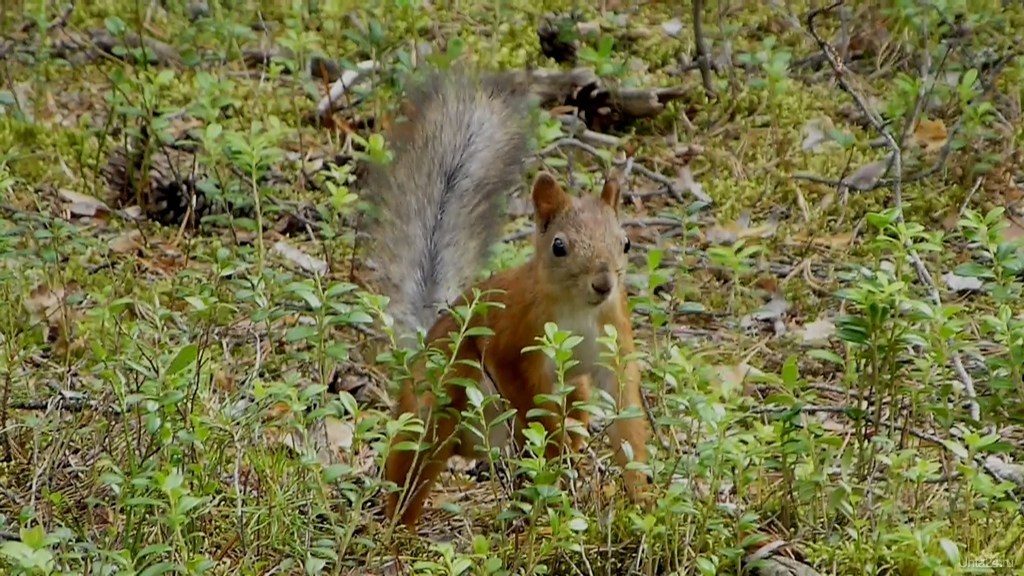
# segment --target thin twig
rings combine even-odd
[[[942,170],[953,151],[953,146],[965,119],[963,115],[949,129],[946,142],[940,150],[938,156],[930,166],[912,174],[900,177],[901,184],[915,183],[929,178]],[[900,142],[905,141],[906,136],[916,123],[916,119],[919,114],[920,103],[928,100],[935,87],[950,53],[949,49],[944,54],[935,73],[931,75],[931,87],[926,95],[915,104],[915,110],[910,121],[904,127]],[[987,71],[985,76],[978,76],[983,86],[983,95],[987,95],[995,89],[995,81],[991,79],[998,75],[1007,62],[1015,60],[1017,54],[1016,50],[1013,54],[998,60]],[[794,179],[818,183],[837,188],[848,185],[844,178],[837,180],[806,173],[798,173],[791,175]],[[894,187],[895,178],[880,178],[869,185],[852,187],[861,192],[869,192],[884,188]],[[976,64],[972,67],[982,70],[986,68],[981,64]],[[886,174],[890,173],[892,169],[891,163],[887,168]],[[828,55],[822,55],[823,59],[828,60]]]
[[[648,179],[664,186],[664,191],[670,194],[681,203],[684,199],[684,190],[669,178],[647,168],[637,162],[632,168],[638,173]],[[540,151],[536,156],[546,156],[558,149],[566,147],[572,147],[583,151],[597,158],[602,158],[602,154],[598,149],[575,138],[564,138],[557,141]],[[698,200],[707,204],[712,204],[712,199],[701,191],[691,189],[687,191]],[[616,166],[625,165],[631,159],[616,159],[611,162]]]
[[[963,218],[964,215],[971,200],[976,193],[980,188],[984,181],[984,177],[978,177],[976,180],[974,185],[969,193],[964,200],[960,207],[958,211],[958,219]]]
[[[836,414],[843,414],[853,409],[848,406],[803,405],[798,407],[792,406],[766,406],[755,408],[749,411],[749,414],[769,414],[786,412],[794,410],[801,413],[818,412]]]
[[[73,413],[91,411],[119,415],[120,411],[115,406],[104,405],[99,402],[85,399],[74,399],[62,396],[45,400],[39,400],[17,401],[11,402],[9,408],[15,410],[38,411],[47,411],[51,410],[69,412]]]
[[[702,16],[704,5],[703,0],[693,0],[692,4],[694,36],[697,59],[697,63],[700,71],[703,85],[708,98],[713,100],[717,97],[713,86],[711,72],[711,59],[703,31]]]

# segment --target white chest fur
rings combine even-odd
[[[583,339],[572,350],[572,359],[577,363],[570,371],[570,375],[582,373],[591,373],[601,360],[601,352],[606,348],[597,339],[604,335],[604,329],[600,324],[600,308],[593,308],[572,313],[561,314],[554,320],[560,330],[569,332]],[[549,365],[553,374],[555,369],[554,361],[549,358]]]

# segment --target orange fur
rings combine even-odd
[[[618,222],[619,182],[609,177],[600,196],[569,197],[549,174],[541,173],[533,183],[536,255],[529,262],[477,284],[483,301],[500,302],[504,307],[490,307],[470,319],[470,325],[488,327],[494,335],[465,337],[455,354],[457,360],[478,361],[494,384],[495,391],[517,411],[514,439],[518,442],[537,394],[553,393],[556,380],[552,362],[539,350],[524,352],[524,348],[537,345],[548,321],[585,338],[573,351],[578,364],[565,376],[575,387],[566,404],[589,399],[591,385],[605,389],[620,407],[641,407],[639,366],[633,359],[623,362],[621,387],[616,373],[599,365],[604,347],[594,339],[604,335],[603,325],[611,324],[617,331],[620,354],[631,355],[635,350],[624,278],[627,240]],[[415,526],[433,484],[452,454],[474,459],[478,439],[470,433],[457,433],[461,412],[467,408],[467,396],[463,387],[446,382],[442,384],[450,401],[440,407],[431,392],[418,394],[412,381],[403,387],[395,412],[418,414],[426,422],[426,441],[435,443],[418,457],[414,451],[391,451],[385,467],[386,479],[408,489],[411,475],[413,489],[388,495],[387,514],[409,527]],[[628,441],[635,461],[646,462],[650,431],[646,419],[642,417],[617,420],[608,428],[619,465],[625,466],[629,460],[620,445]],[[427,333],[426,343],[447,355],[451,352],[450,335],[459,333],[458,321],[448,313],[442,314]],[[560,433],[560,417],[546,416],[538,419],[556,441],[545,450],[548,457],[558,456],[566,442],[573,451],[582,448],[583,439],[578,433]],[[627,470],[624,481],[630,498],[641,499],[639,487],[647,482],[646,474]],[[460,362],[448,377],[484,381],[479,369]],[[427,373],[423,359],[413,366],[413,381],[423,382]],[[575,407],[567,415],[586,425],[590,414]],[[472,302],[473,290],[467,290],[457,304]],[[558,257],[552,245],[558,241],[567,251]],[[394,443],[415,439],[409,435],[400,435]],[[558,406],[545,406],[557,415]]]

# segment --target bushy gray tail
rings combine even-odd
[[[484,265],[501,229],[506,198],[521,178],[527,148],[525,96],[512,84],[496,79],[481,80],[454,74],[446,75],[435,74],[409,94],[408,121],[395,127],[387,138],[394,160],[386,167],[375,167],[369,175],[367,192],[377,209],[377,220],[370,229],[382,292],[390,297],[390,312],[400,333],[430,328],[440,307],[451,302],[470,285]]]

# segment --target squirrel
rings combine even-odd
[[[620,467],[631,460],[645,464],[650,430],[642,408],[639,365],[631,356],[635,349],[624,277],[630,242],[619,221],[620,179],[608,176],[599,195],[570,196],[549,172],[539,171],[532,184],[535,253],[528,262],[475,283],[501,230],[504,199],[519,182],[528,151],[526,99],[518,87],[494,77],[476,81],[467,75],[435,73],[402,104],[406,120],[387,127],[387,140],[392,146],[392,163],[370,170],[368,185],[378,210],[373,237],[380,280],[400,342],[413,343],[417,331],[426,331],[425,344],[454,360],[445,377],[443,403],[429,391],[417,391],[427,375],[426,360],[417,359],[394,407],[395,417],[410,413],[424,419],[426,450],[395,450],[399,443],[416,442],[421,434],[400,433],[393,438],[384,477],[404,490],[388,494],[386,516],[413,529],[433,484],[452,454],[476,460],[479,437],[458,424],[468,404],[466,388],[453,379],[475,380],[485,394],[496,394],[516,410],[511,430],[517,443],[527,422],[538,419],[555,441],[545,448],[547,458],[558,456],[567,441],[574,452],[583,448],[584,436],[576,430],[562,431],[559,406],[549,402],[538,406],[550,410],[544,415],[527,415],[536,407],[535,396],[555,392],[556,376],[554,362],[540,350],[523,350],[538,344],[549,321],[583,338],[572,352],[577,364],[566,372],[566,382],[575,385],[566,402],[569,416],[585,427],[589,422],[588,412],[573,405],[589,398],[592,383],[607,392],[622,410],[631,406],[639,416],[620,416],[608,428]],[[469,326],[490,329],[472,331],[454,351],[450,337],[462,327],[450,309],[472,303],[476,296],[493,305],[469,318]],[[622,377],[602,359],[604,325],[614,326],[623,360]],[[642,501],[647,474],[626,468],[623,481],[633,502]],[[494,426],[493,443],[504,444],[501,426]],[[486,417],[492,419],[502,412],[492,404]]]

